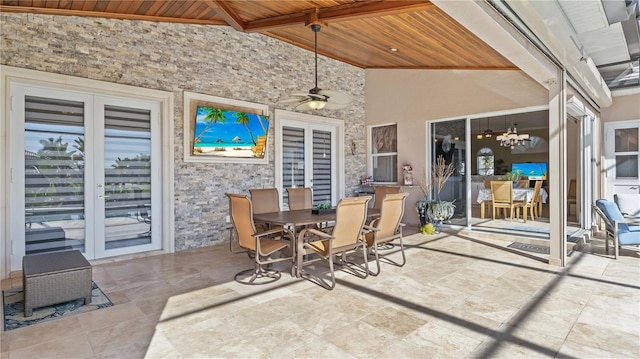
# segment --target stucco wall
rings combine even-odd
[[[613,98],[612,105],[601,110],[601,118],[602,122],[612,122],[634,120],[640,119],[640,93],[621,96],[614,96]]]
[[[414,166],[414,178],[420,179],[425,171],[426,156],[425,123],[429,120],[462,117],[473,114],[535,106],[548,105],[548,91],[521,72],[514,71],[428,70],[366,70],[365,101],[366,125],[371,125],[398,122],[398,160],[400,164],[409,163]],[[419,223],[414,204],[422,195],[420,189],[413,189],[407,200],[405,211],[405,223]]]
[[[1,63],[6,65],[173,92],[175,96],[174,119],[175,198],[167,199],[175,201],[175,250],[202,246],[227,238],[224,221],[228,211],[228,201],[224,192],[245,193],[251,188],[272,187],[274,182],[273,120],[269,140],[270,163],[266,165],[183,163],[183,92],[187,91],[265,104],[269,105],[272,118],[276,107],[293,111],[294,106],[284,107],[275,103],[292,92],[308,91],[313,85],[313,53],[259,34],[246,34],[224,27],[76,17],[5,13],[0,16],[1,33],[0,41]],[[353,105],[340,111],[323,111],[320,115],[345,120],[345,139],[355,139],[358,148],[364,148],[364,70],[319,56],[319,87],[349,92],[355,99]],[[346,177],[346,194],[353,193],[358,179],[365,171],[365,155],[363,150],[354,156],[348,147],[345,152]]]

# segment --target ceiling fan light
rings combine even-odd
[[[326,101],[316,100],[312,100],[308,102],[307,101],[307,105],[310,109],[315,110],[321,109],[325,107],[326,105]]]

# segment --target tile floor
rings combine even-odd
[[[245,286],[233,282],[233,274],[252,265],[245,254],[231,254],[225,245],[124,261],[94,265],[93,278],[114,303],[113,307],[11,331],[0,333],[1,358],[364,358],[640,358],[640,254],[626,249],[617,261],[602,255],[602,242],[594,239],[588,253],[575,251],[567,268],[558,268],[505,248],[506,242],[472,238],[465,234],[443,234],[427,236],[418,234],[407,236],[407,266],[399,268],[384,264],[380,276],[360,279],[341,272],[335,290],[327,291],[305,280],[294,279],[285,273],[277,283],[263,286]],[[12,281],[3,281],[4,290]]]

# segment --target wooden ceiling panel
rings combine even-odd
[[[239,31],[258,32],[285,42],[313,51],[314,37],[308,25],[312,23],[319,23],[323,26],[318,36],[318,50],[322,55],[363,68],[466,69],[517,69],[514,65],[427,0],[402,0],[392,1],[370,0],[334,0],[288,1],[261,0],[245,1],[203,0],[182,1],[160,0],[138,0],[130,1],[108,0],[92,1],[48,0],[0,0],[0,12],[25,12],[51,14],[115,18],[134,20],[157,21],[230,26]],[[391,47],[398,48],[397,52],[388,51]]]

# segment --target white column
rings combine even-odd
[[[566,73],[559,69],[557,73],[557,78],[549,84],[549,163],[548,174],[550,221],[550,250],[549,263],[553,265],[562,266],[566,265],[566,233],[567,211],[566,203],[567,195],[567,184],[566,163],[567,159],[566,136]]]

